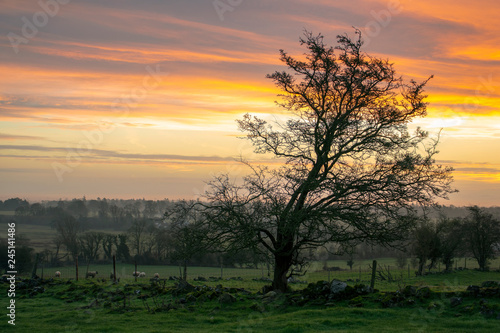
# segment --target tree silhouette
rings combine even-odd
[[[291,72],[279,71],[267,76],[283,91],[281,106],[289,116],[286,122],[275,121],[273,126],[264,120],[247,114],[238,123],[240,129],[247,134],[257,153],[274,155],[282,163],[282,167],[249,166],[252,172],[239,183],[231,181],[229,175],[219,175],[209,182],[206,197],[210,203],[206,207],[207,219],[214,238],[221,239],[221,244],[235,248],[260,243],[274,256],[274,270],[273,289],[283,291],[287,290],[287,278],[294,273],[294,268],[307,260],[308,250],[332,242],[354,245],[362,241],[386,244],[399,239],[414,223],[415,205],[427,205],[433,203],[436,197],[446,197],[451,190],[451,168],[436,165],[434,159],[437,141],[429,138],[427,133],[419,129],[412,133],[408,130],[408,123],[427,114],[423,91],[426,81],[405,83],[396,73],[389,61],[365,54],[361,50],[363,44],[360,31],[355,31],[359,38],[352,40],[346,35],[337,36],[338,46],[332,48],[325,45],[323,36],[306,32],[300,43],[309,49],[304,58],[296,59],[280,49],[281,60]]]
[[[78,238],[78,236],[82,231],[82,227],[81,223],[72,216],[66,213],[63,213],[57,216],[53,222],[53,226],[56,230],[57,234],[55,242],[61,242],[67,249],[74,259],[78,256],[80,249]]]
[[[194,256],[204,252],[209,248],[208,244],[205,242],[208,231],[203,223],[204,220],[194,202],[183,201],[179,201],[166,210],[164,216],[164,220],[166,224],[166,229],[170,237],[170,245],[172,248],[170,255],[171,259],[179,262],[183,267],[181,278],[185,281],[187,280],[187,267],[188,263]]]
[[[493,215],[488,213],[476,206],[468,207],[469,211],[469,216],[464,221],[464,228],[469,250],[470,250],[474,258],[477,260],[480,270],[487,270],[488,266],[489,260],[494,258],[497,251],[500,251],[500,221],[494,218]]]

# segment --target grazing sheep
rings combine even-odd
[[[139,275],[139,277],[145,277],[146,275],[146,273],[144,272],[140,272]]]
[[[159,273],[155,273],[154,276],[155,279],[159,279],[160,275],[159,277]]]
[[[99,273],[96,271],[89,271],[88,273],[87,271],[86,278],[90,277],[95,278],[95,276]]]
[[[60,271],[56,271],[55,273],[55,277],[60,278],[61,276],[61,272]]]
[[[139,271],[135,271],[132,273],[133,277],[137,277],[140,276],[140,272]]]

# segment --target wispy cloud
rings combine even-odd
[[[20,140],[44,140],[45,138],[37,136],[21,135],[10,134],[6,134],[0,133],[0,141],[3,140],[11,141]]]
[[[131,153],[120,152],[100,149],[91,149],[87,151],[80,152],[80,156],[99,157],[103,157],[111,159],[115,158],[129,160],[135,159],[136,160],[173,160],[184,161],[207,162],[234,162],[236,158],[215,156],[193,156],[169,154],[153,154]],[[52,147],[33,145],[0,145],[0,150],[30,151],[45,152],[62,152],[66,153],[74,151],[72,148],[58,147]]]

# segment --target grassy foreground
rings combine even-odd
[[[232,281],[197,282],[197,290],[175,288],[173,280],[154,286],[145,280],[139,282],[127,281],[113,284],[108,280],[83,280],[76,282],[62,279],[31,286],[28,281],[18,282],[16,288],[16,327],[9,326],[6,307],[9,301],[6,292],[1,293],[0,300],[5,313],[0,324],[0,331],[39,332],[140,332],[350,332],[500,332],[500,298],[498,294],[488,297],[466,294],[464,286],[469,283],[481,285],[480,281],[499,279],[500,273],[471,271],[462,271],[454,273],[421,277],[416,286],[425,291],[424,285],[430,286],[431,293],[423,296],[418,294],[402,297],[396,290],[402,291],[402,287],[392,284],[393,290],[342,297],[326,301],[312,297],[304,299],[304,293],[297,290],[307,287],[305,285],[295,286],[296,291],[289,295],[275,294],[261,295],[241,288],[245,281],[239,281],[239,287]],[[461,297],[461,304],[452,306],[452,297]],[[2,282],[1,287],[6,291],[9,284]]]

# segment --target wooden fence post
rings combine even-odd
[[[372,273],[370,286],[373,291],[374,289],[375,279],[376,275],[377,261],[375,260],[373,260],[372,267]]]
[[[77,282],[79,277],[78,270],[78,258],[76,255],[75,259],[76,273],[76,280]]]
[[[116,282],[117,278],[116,277],[116,255],[113,255],[112,259],[113,257],[113,282]]]
[[[34,279],[36,277],[38,261],[39,261],[39,253],[37,253],[36,256],[32,272],[32,274],[31,278]]]
[[[137,274],[138,276],[137,271],[137,263],[138,262],[134,261],[135,267],[134,276],[135,274],[135,282],[137,282]]]

